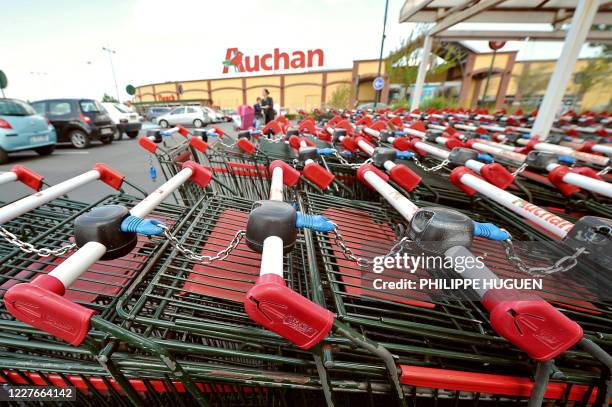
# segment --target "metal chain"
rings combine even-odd
[[[164,234],[174,248],[175,248],[190,260],[201,262],[205,264],[211,264],[213,261],[226,259],[231,253],[240,243],[243,238],[246,234],[246,230],[241,230],[237,231],[227,247],[212,256],[198,254],[184,246],[170,231],[167,227],[161,226]]]
[[[370,158],[361,163],[351,163],[348,161],[343,157],[336,151],[333,155],[334,156],[339,160],[341,164],[346,165],[352,168],[357,168],[364,164],[368,164],[372,162],[372,159]]]
[[[234,141],[231,145],[229,144],[224,143],[219,137],[214,145],[215,146],[219,144],[227,148],[232,148],[236,145],[236,141]]]
[[[575,267],[578,262],[577,258],[581,255],[587,253],[586,248],[582,247],[578,248],[572,255],[565,256],[556,261],[554,264],[548,267],[528,267],[521,258],[516,254],[514,246],[511,239],[503,240],[503,244],[506,256],[514,265],[518,267],[520,271],[534,277],[544,276],[558,272],[565,272]]]
[[[612,168],[611,166],[607,166],[597,173],[598,176],[602,176],[607,174]]]
[[[1,226],[0,227],[0,237],[2,237],[8,242],[22,251],[26,253],[34,253],[41,257],[59,256],[64,254],[76,247],[76,243],[71,243],[56,249],[42,248],[37,248],[31,244],[23,241],[18,238],[12,233]]]
[[[366,259],[355,255],[351,248],[347,247],[346,241],[344,237],[339,230],[336,224],[334,224],[335,228],[333,232],[333,242],[339,246],[344,256],[349,260],[354,261],[357,265],[361,267],[365,267],[373,263],[373,259]],[[400,252],[404,247],[406,243],[411,241],[407,237],[403,237],[397,242],[394,245],[384,257],[394,256]]]
[[[527,163],[523,163],[511,174],[514,178],[515,177],[519,174],[526,170],[528,166],[528,164]]]
[[[449,159],[445,159],[440,163],[432,167],[427,167],[420,162],[416,156],[413,156],[412,158],[415,164],[416,165],[420,168],[426,172],[435,172],[440,170],[450,163]]]

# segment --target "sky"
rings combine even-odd
[[[0,26],[0,70],[4,71],[9,81],[5,96],[29,100],[59,97],[90,97],[100,99],[104,93],[116,95],[109,54],[101,49],[106,47],[117,51],[112,57],[120,99],[127,100],[126,85],[143,85],[148,83],[222,77],[222,64],[228,47],[237,47],[248,56],[271,52],[275,47],[286,52],[322,48],[325,53],[324,69],[350,68],[354,59],[373,59],[379,56],[385,4],[383,0],[228,0],[214,1],[192,0],[116,0],[94,1],[68,0],[0,0],[2,19]],[[404,0],[389,0],[385,56],[409,36],[415,25],[398,23],[400,10]],[[518,60],[557,58],[561,51],[561,43],[509,42],[503,50],[519,50]],[[486,41],[466,43],[479,51],[488,51]],[[500,26],[462,24],[457,29],[480,27],[490,29]],[[581,56],[591,56],[594,51],[584,47]]]

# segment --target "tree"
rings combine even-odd
[[[331,95],[329,102],[326,104],[330,107],[341,109],[345,109],[349,107],[350,100],[351,88],[349,85],[345,84],[337,87]]]
[[[536,69],[528,69],[512,75],[515,80],[516,86],[516,94],[520,95],[520,99],[522,102],[525,98],[528,102],[530,98],[544,92],[547,86],[549,74],[547,73],[543,73]]]
[[[422,54],[421,48],[423,47],[427,26],[421,25],[412,31],[410,37],[402,41],[401,45],[395,50],[391,52],[385,61],[387,72],[392,83],[401,83],[407,87],[415,83]],[[432,56],[427,73],[427,77],[432,77],[443,73],[456,66],[462,69],[462,63],[463,55],[460,49],[455,45],[434,40],[432,44],[432,48],[431,52]]]
[[[102,102],[107,103],[105,102],[115,103],[119,103],[119,101],[115,98],[105,93],[104,94],[102,98]]]

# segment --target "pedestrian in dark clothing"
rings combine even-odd
[[[263,123],[263,112],[261,104],[261,98],[257,96],[256,102],[253,107],[254,107],[254,116],[256,123],[256,127],[259,127],[260,124]]]
[[[273,120],[274,120],[274,114],[273,99],[268,95],[270,94],[268,90],[264,88],[262,95],[261,107],[263,112],[264,118],[264,123],[266,124]]]

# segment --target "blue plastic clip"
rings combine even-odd
[[[320,155],[333,155],[338,151],[332,148],[320,148],[322,149],[317,149],[317,154]]]
[[[474,222],[474,236],[482,237],[487,238],[491,240],[506,240],[510,238],[510,234],[496,225],[491,223],[486,223]]]
[[[414,153],[410,151],[396,151],[396,158],[399,159],[405,160],[407,159],[411,159],[413,156],[414,158]]]
[[[155,219],[146,219],[131,215],[128,215],[123,221],[121,225],[121,232],[133,232],[149,236],[154,235],[162,235],[164,231],[163,227],[167,226],[162,222]]]
[[[295,224],[296,228],[307,228],[319,232],[329,232],[333,231],[337,228],[334,223],[324,216],[320,215],[313,215],[305,214],[301,212],[297,212],[296,220]]]
[[[571,165],[575,163],[576,161],[577,160],[573,157],[569,156],[558,156],[557,161],[561,164]]]
[[[157,176],[157,172],[155,167],[154,166],[150,166],[149,171],[149,177],[150,177],[152,181],[156,181]]]
[[[494,161],[494,159],[491,155],[484,153],[479,153],[477,159],[479,161],[487,163],[490,163]]]

